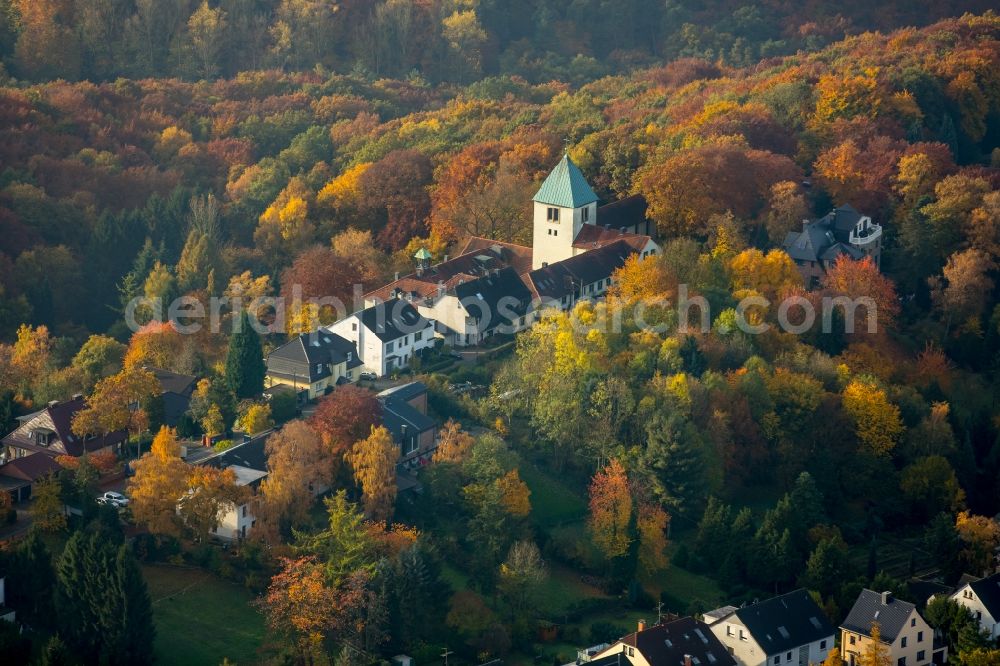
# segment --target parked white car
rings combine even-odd
[[[105,504],[121,508],[127,507],[129,503],[129,499],[120,493],[112,491],[108,491],[96,499],[99,504]]]

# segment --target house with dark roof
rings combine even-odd
[[[532,271],[527,276],[527,281],[539,308],[550,307],[569,309],[580,299],[593,299],[604,295],[611,284],[614,272],[623,266],[636,251],[624,239],[594,250]]]
[[[8,492],[15,503],[30,500],[34,483],[50,475],[58,473],[61,468],[52,456],[42,452],[35,452],[15,459],[5,464],[0,465],[0,492]]]
[[[622,638],[593,657],[592,663],[617,663],[602,661],[610,657],[622,657],[624,664],[632,664],[636,666],[736,666],[736,662],[706,624],[690,617],[686,617],[648,627],[641,620],[637,631]]]
[[[882,227],[872,222],[870,217],[859,212],[850,205],[842,205],[818,220],[804,220],[801,232],[788,232],[783,243],[783,249],[796,263],[808,286],[816,286],[829,267],[842,255],[857,261],[868,255],[880,267]]]
[[[175,428],[188,410],[191,398],[196,387],[197,381],[196,377],[178,373],[159,368],[149,367],[143,367],[155,376],[161,387],[161,397],[163,408],[163,423]]]
[[[248,490],[242,503],[231,503],[223,509],[219,518],[219,523],[211,533],[218,538],[225,540],[236,540],[245,538],[256,524],[256,518],[253,513],[253,496],[258,492],[260,484],[268,474],[267,459],[265,445],[272,431],[268,431],[203,460],[199,464],[233,471],[238,485]]]
[[[527,326],[527,316],[531,308],[532,295],[514,268],[505,262],[506,249],[498,245],[464,254],[433,266],[423,257],[415,274],[395,281],[365,296],[366,305],[372,306],[381,301],[396,298],[406,300],[425,318],[434,322],[436,335],[449,345],[456,346],[476,345],[497,332],[513,333]]]
[[[372,305],[341,320],[321,331],[336,334],[356,345],[364,370],[383,376],[389,374],[394,370],[407,367],[411,359],[434,345],[435,337],[435,323],[418,312],[408,300],[397,297]]]
[[[16,502],[30,498],[32,484],[60,468],[54,458],[63,455],[76,457],[104,450],[118,450],[127,439],[127,433],[123,430],[101,435],[87,435],[82,438],[72,431],[72,421],[77,412],[87,407],[84,399],[80,394],[67,401],[52,401],[45,408],[17,418],[19,426],[0,440],[0,488],[10,491]]]
[[[19,426],[0,441],[0,462],[6,462],[38,452],[55,457],[60,455],[81,456],[85,453],[92,453],[106,449],[117,449],[127,440],[127,433],[123,430],[97,436],[91,435],[81,437],[72,432],[72,421],[77,412],[85,408],[86,404],[82,395],[76,395],[70,401],[52,401],[44,408],[33,413],[18,417]]]
[[[929,664],[941,664],[947,662],[947,646],[935,639],[934,631],[917,611],[914,604],[897,599],[889,592],[876,592],[864,588],[840,628],[840,641],[841,655],[847,666],[857,666],[873,641],[872,630],[875,625],[879,626],[880,641],[886,649],[894,666],[925,666]]]
[[[311,333],[298,335],[267,355],[266,365],[265,386],[269,388],[279,385],[288,385],[307,399],[313,399],[330,391],[341,381],[355,381],[360,368],[363,364],[358,355],[355,343],[339,335],[321,329]]]
[[[412,468],[428,463],[436,445],[436,423],[427,413],[427,386],[422,382],[416,381],[389,388],[379,393],[377,397],[382,407],[383,425],[389,430],[400,449],[400,464],[405,468]]]
[[[996,640],[1000,635],[1000,573],[983,578],[961,582],[954,592],[949,596],[952,600],[968,609],[979,623],[981,631],[988,633],[991,639]]]
[[[724,644],[740,666],[806,666],[823,662],[834,645],[835,629],[806,590],[801,589],[763,601],[738,607],[727,606],[705,614],[704,618],[717,638]]]

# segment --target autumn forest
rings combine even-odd
[[[167,663],[376,664],[405,653],[419,663],[459,663],[566,664],[585,646],[615,642],[660,609],[684,617],[804,588],[836,628],[865,587],[915,603],[960,665],[1000,664],[1000,651],[957,603],[927,602],[927,582],[952,590],[962,575],[992,575],[1000,538],[1000,316],[1000,17],[987,2],[754,2],[667,0],[0,0],[0,437],[52,401],[85,400],[71,426],[80,440],[125,431],[117,453],[57,457],[58,469],[35,486],[30,506],[0,499],[0,577],[25,632],[0,627],[0,646],[22,663]],[[533,195],[566,153],[604,204],[642,194],[662,252],[618,267],[605,297],[551,312],[518,334],[491,338],[476,355],[455,358],[443,344],[389,378],[424,383],[437,449],[414,474],[419,492],[396,487],[397,447],[384,424],[384,400],[362,384],[343,383],[312,402],[265,397],[263,358],[296,336],[335,322],[336,312],[306,299],[333,296],[347,302],[413,271],[419,249],[435,263],[454,257],[471,237],[531,246]],[[787,235],[847,203],[883,229],[881,260],[838,258],[811,282],[788,252]],[[274,333],[258,336],[236,322],[276,320],[267,307],[224,308],[221,330],[183,334],[176,323],[130,302],[183,297],[285,297],[288,308]],[[744,332],[736,323],[776,324],[782,298],[814,305],[835,297],[871,299],[875,329]],[[266,432],[266,476],[253,493],[230,472],[182,459],[182,447],[227,447]],[[194,378],[188,407],[170,428],[151,367]],[[250,507],[259,522],[252,536],[225,550],[209,537],[228,505]],[[204,612],[219,632],[185,648],[185,618],[165,598]],[[677,303],[682,291],[710,305],[709,327],[694,331]],[[116,477],[132,505],[118,513],[92,500]],[[191,585],[209,585],[214,596],[194,605]],[[746,311],[738,304],[749,296],[769,300]],[[93,633],[68,625],[91,617]]]

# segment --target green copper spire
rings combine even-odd
[[[560,161],[545,180],[534,197],[532,201],[567,208],[578,208],[599,200],[577,166],[569,158],[566,154]]]

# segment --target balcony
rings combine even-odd
[[[866,246],[873,243],[881,237],[883,228],[879,225],[871,224],[859,232],[855,230],[852,231],[849,239],[851,244],[857,246]]]

